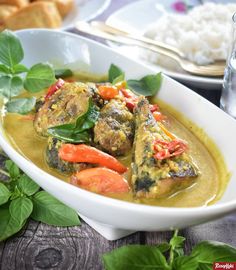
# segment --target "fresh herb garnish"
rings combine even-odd
[[[145,96],[155,96],[159,90],[161,85],[162,79],[162,77],[161,73],[159,73],[152,75],[148,75],[144,77],[139,80],[132,80],[134,79],[127,80],[127,85],[129,89],[138,94]],[[125,73],[117,66],[113,64],[111,64],[111,65],[108,72],[109,83],[110,81],[113,85],[125,79]]]
[[[77,213],[73,210],[60,202],[45,191],[39,191],[40,187],[18,168],[11,160],[7,160],[5,165],[7,172],[3,172],[9,175],[8,181],[0,182],[0,241],[4,240],[21,230],[26,223],[29,217],[48,224],[58,226],[70,226],[79,225],[80,223]]]
[[[22,98],[19,102],[17,98],[11,99],[14,97],[18,96],[23,90],[24,87],[28,92],[33,93],[40,91],[55,82],[55,75],[53,70],[50,65],[41,63],[35,65],[29,69],[20,63],[24,57],[24,52],[21,44],[19,39],[11,31],[5,30],[0,33],[0,94],[5,98],[5,102],[6,108],[10,112],[14,112],[22,114],[25,114],[29,112],[33,109],[35,104],[34,99],[30,98]]]
[[[175,231],[174,235],[169,243],[163,243],[156,246],[132,245],[124,246],[103,255],[103,262],[106,270],[121,270],[125,269],[134,270],[142,269],[173,270],[211,270],[214,262],[236,262],[236,249],[230,246],[220,242],[206,241],[201,242],[194,247],[190,255],[184,255],[183,246],[185,238],[177,235],[177,231]]]
[[[55,72],[55,76],[57,79],[62,78],[62,79],[65,78],[73,76],[73,72],[69,69],[55,69],[54,72]]]
[[[93,127],[95,124],[99,116],[99,111],[97,107],[93,102],[91,98],[90,97],[88,104],[88,108],[86,112],[78,117],[75,123],[59,125],[54,127],[48,128],[47,132],[54,137],[66,142],[80,143],[84,142],[88,142],[91,140],[91,136],[89,132],[89,129]]]

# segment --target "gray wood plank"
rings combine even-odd
[[[200,225],[180,230],[179,235],[186,237],[185,248],[186,252],[188,253],[196,243],[205,240],[209,240],[220,241],[236,247],[236,211],[235,214],[227,216],[224,218],[215,221]],[[147,232],[145,235],[145,244],[149,244],[151,245],[163,242],[164,241],[169,241],[173,233],[174,232],[167,231],[165,232]]]
[[[99,270],[103,268],[102,266],[101,255],[118,247],[129,244],[136,244],[140,243],[141,233],[136,233],[123,239],[116,241],[108,241],[101,236],[84,222],[79,226],[65,228],[50,226],[40,223],[31,220],[28,225],[20,234],[4,243],[0,244],[0,270],[35,270],[46,269],[69,270],[75,269],[88,270]]]

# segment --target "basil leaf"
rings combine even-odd
[[[33,219],[46,223],[50,225],[61,226],[70,226],[79,225],[80,223],[78,216],[78,214],[72,209],[62,203],[52,196],[46,192],[44,191],[40,191],[33,196],[33,202],[34,206],[32,216]]]
[[[125,76],[124,72],[117,66],[113,64],[111,64],[108,71],[108,76],[109,82],[113,83],[114,80],[119,77],[120,81],[123,80],[124,80],[124,76]]]
[[[18,64],[14,66],[14,74],[18,74],[28,72],[28,68],[25,66],[21,64]]]
[[[28,196],[30,196],[34,194],[38,191],[40,187],[29,177],[27,175],[23,174],[19,179],[18,181],[18,185],[21,191]]]
[[[139,80],[129,80],[127,81],[128,87],[130,89],[138,94],[145,96],[155,96],[159,90],[161,85],[162,78],[161,73],[159,73],[155,75],[148,75]]]
[[[55,82],[55,75],[53,69],[47,64],[45,64],[39,63],[30,68],[30,69],[27,74],[24,84],[25,89],[30,92],[33,93],[37,92],[51,85]]]
[[[8,98],[9,100],[10,96],[11,82],[11,77],[6,75],[7,76],[0,76],[0,94],[4,97]]]
[[[124,246],[113,251],[109,253],[103,255],[103,259],[104,265],[106,270],[122,270],[126,269],[133,270],[139,270],[137,269],[143,270],[148,269],[148,270],[152,269],[161,270],[171,270],[167,263],[165,258],[162,254],[157,248],[152,246],[132,245],[127,245],[129,246]]]
[[[21,229],[24,225],[26,221],[22,224],[20,224],[17,220],[12,217],[11,216],[8,208],[8,204],[3,206],[0,209],[0,218],[1,216],[0,223],[0,241],[2,241],[13,235],[19,231],[21,230]]]
[[[233,247],[229,245],[220,242],[212,241],[202,241],[193,248],[191,255],[192,256],[196,257],[199,263],[199,265],[203,265],[201,269],[204,269],[204,265],[209,266],[210,263],[211,267],[214,262],[235,262],[236,260],[236,249]]]
[[[4,184],[0,183],[0,205],[5,204],[7,202],[10,197],[11,193],[9,190]]]
[[[23,83],[22,79],[18,76],[14,76],[11,80],[10,97],[18,96],[22,91],[23,89]]]
[[[183,256],[175,259],[172,265],[173,270],[197,270],[198,268],[198,262],[196,258],[195,257],[187,256]]]
[[[32,98],[21,98],[15,99],[10,101],[5,104],[7,111],[13,113],[26,114],[30,112],[34,107],[36,102],[36,98],[34,97],[30,97]]]
[[[16,178],[20,175],[20,170],[18,166],[12,161],[10,160],[6,160],[5,165],[6,168],[9,173],[11,178],[15,179]]]
[[[57,79],[61,78],[65,78],[73,76],[73,72],[69,69],[55,69],[54,72],[55,72],[55,76]]]
[[[170,245],[171,245],[173,249],[180,247],[182,247],[185,240],[185,237],[179,236],[175,236],[173,237],[172,237],[170,241]]]
[[[170,248],[170,244],[166,242],[162,242],[164,243],[161,243],[157,245],[156,246],[157,249],[162,253],[163,253],[167,252]]]
[[[47,129],[48,134],[52,135],[52,136],[67,142],[81,143],[82,142],[89,142],[91,139],[88,130],[94,126],[99,116],[99,111],[95,105],[93,104],[92,99],[89,99],[89,102],[87,111],[83,114],[78,117],[75,123],[61,125],[49,128]]]
[[[13,77],[9,76],[1,76],[0,79],[0,91],[1,95],[7,98],[7,99],[11,99],[11,97],[19,95],[19,94],[23,89],[23,83],[21,78],[17,76]]]
[[[1,62],[9,67],[13,67],[17,64],[21,62],[24,56],[24,54],[23,49],[19,40],[12,31],[4,30],[4,31],[0,33],[0,62]]]
[[[10,68],[2,64],[0,64],[0,75],[6,74],[10,74],[11,72]]]
[[[19,197],[19,198],[12,200],[9,206],[9,210],[11,217],[18,221],[20,223],[18,224],[23,224],[28,217],[29,217],[32,212],[33,208],[33,204],[31,200],[29,198],[23,197]]]

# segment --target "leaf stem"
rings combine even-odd
[[[172,266],[174,258],[174,248],[172,245],[170,249],[169,262],[170,266]],[[177,228],[174,232],[173,238],[174,236],[175,238],[178,234],[178,230]]]

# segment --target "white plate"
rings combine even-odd
[[[140,0],[127,5],[120,9],[114,13],[107,19],[107,23],[111,25],[119,28],[129,32],[133,32],[139,34],[143,34],[149,26],[159,18],[166,12],[175,12],[170,8],[172,3],[176,2],[176,0]],[[166,74],[180,81],[192,86],[209,90],[221,90],[223,80],[219,78],[215,78],[195,76],[183,73],[174,72],[161,68]],[[138,51],[134,49],[129,49],[126,47],[118,46],[110,43],[110,42],[108,43],[127,56],[131,57],[135,59],[139,58]],[[193,0],[186,2],[197,5],[198,0]],[[152,68],[161,69],[157,65],[151,64]],[[231,0],[219,1],[214,2],[234,2]]]
[[[96,17],[102,13],[110,4],[111,0],[75,0],[75,6],[73,10],[65,17],[62,24],[62,28],[63,30],[67,30],[73,27],[76,21],[80,20],[83,21],[87,21],[92,19]]]
[[[209,221],[223,216],[231,212],[236,210],[236,199],[235,195],[236,185],[236,160],[235,156],[236,142],[234,138],[236,137],[236,121],[213,104],[179,83],[164,75],[161,88],[158,95],[162,100],[168,103],[179,111],[184,114],[206,132],[214,141],[220,150],[224,158],[228,169],[231,173],[230,180],[223,197],[214,205],[203,207],[175,208],[167,207],[158,207],[131,203],[110,198],[103,196],[78,188],[51,175],[42,170],[18,152],[14,148],[6,137],[0,126],[0,145],[12,160],[36,182],[44,189],[63,202],[72,207],[88,219],[125,230],[143,230],[150,231],[165,230],[173,228],[181,228]],[[59,60],[65,64],[80,67],[84,64],[92,72],[103,74],[107,71],[111,63],[118,65],[125,71],[127,78],[140,78],[147,74],[156,72],[152,68],[145,65],[140,61],[135,61],[128,58],[105,46],[77,35],[61,31],[43,30],[23,30],[16,32],[22,43],[25,54],[23,64],[30,66],[36,63],[45,61],[52,62]],[[217,118],[217,125],[213,124]]]

